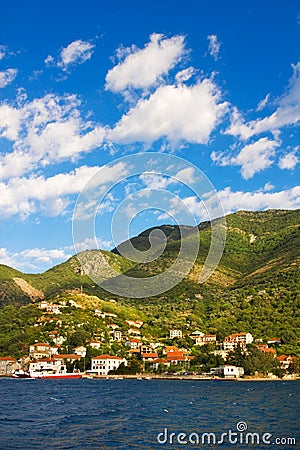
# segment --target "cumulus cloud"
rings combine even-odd
[[[89,180],[97,173],[100,167],[92,167],[82,166],[68,173],[61,173],[48,178],[41,175],[37,176],[12,178],[7,182],[0,182],[0,214],[3,218],[7,218],[16,215],[24,219],[42,209],[45,215],[55,216],[61,214],[66,207],[70,204],[70,197],[74,194],[78,194]],[[101,171],[101,179],[96,180],[97,185],[104,187],[105,183],[119,179],[120,175],[125,175],[127,169],[123,163],[118,163]],[[100,187],[98,193],[100,196]]]
[[[218,39],[217,35],[213,34],[207,36],[208,42],[209,40],[209,45],[208,49],[210,54],[214,59],[215,61],[218,60],[219,56],[220,49],[221,45]]]
[[[280,169],[288,169],[290,170],[295,168],[299,161],[299,159],[297,155],[296,154],[296,150],[295,150],[288,153],[280,158],[279,161],[278,165]]]
[[[45,62],[46,66],[56,65],[64,71],[68,71],[70,67],[82,64],[90,59],[94,51],[95,45],[91,44],[90,42],[79,39],[72,42],[66,47],[62,49],[59,55],[58,61],[55,61],[55,57],[48,55],[44,62]]]
[[[14,68],[10,68],[4,71],[0,71],[0,88],[3,88],[12,83],[16,77],[18,72],[18,70]]]
[[[280,142],[274,140],[270,140],[266,138],[262,138],[251,144],[244,146],[240,152],[235,156],[227,156],[221,153],[212,152],[211,157],[213,161],[222,166],[226,166],[230,165],[237,166],[241,166],[241,173],[243,178],[246,179],[252,178],[254,174],[263,170],[269,167],[274,163],[273,158],[275,154],[275,150],[280,144]]]
[[[9,250],[5,248],[0,248],[0,263],[7,265],[19,270],[23,270],[40,271],[62,262],[70,258],[72,255],[67,248],[55,249],[36,248],[28,249],[23,250],[19,252],[14,252]]]
[[[296,209],[300,207],[300,185],[290,189],[274,192],[268,192],[268,185],[266,190],[265,188],[259,190],[250,192],[241,191],[234,191],[227,187],[217,192],[220,201],[225,214],[229,214],[241,210],[245,210],[254,211],[272,209]],[[190,196],[182,199],[175,198],[171,200],[168,214],[165,213],[158,217],[158,220],[166,220],[171,215],[177,217],[187,206],[198,222],[218,218],[217,214],[209,218],[205,204],[209,204],[209,199],[200,199],[196,196]],[[214,214],[214,209],[212,204],[212,214]]]
[[[177,180],[178,179],[181,182],[189,185],[194,183],[195,181],[195,171],[193,167],[188,167],[177,172],[175,176]]]
[[[237,191],[233,192],[230,187],[228,187],[218,192],[218,194],[224,210],[226,214],[240,210],[251,210],[253,211],[271,209],[298,209],[300,206],[300,186],[297,186],[290,189],[276,192],[264,192],[260,191],[249,192]]]
[[[140,179],[145,186],[150,189],[163,189],[167,187],[172,181],[171,177],[166,177],[163,175],[158,174],[154,172],[145,172],[140,175]]]
[[[246,123],[242,116],[236,108],[233,108],[230,126],[228,128],[225,133],[228,134],[241,137],[243,139],[247,139],[254,135],[269,131],[275,132],[285,126],[297,124],[300,120],[300,61],[298,63],[292,66],[293,70],[293,74],[291,78],[287,89],[284,95],[277,101],[278,105],[274,113],[269,116],[250,121],[251,122]]]
[[[192,86],[178,85],[180,86],[171,85],[161,86],[147,99],[142,99],[122,117],[113,130],[108,134],[108,138],[117,143],[127,143],[135,141],[148,143],[149,144],[161,138],[165,138],[172,143],[177,143],[181,141],[185,141],[193,143],[206,144],[211,133],[223,116],[227,108],[227,103],[221,101],[221,95],[219,90],[215,84],[209,79],[204,80]]]
[[[47,94],[45,97],[24,102],[20,105],[18,101],[16,105],[12,106],[4,103],[0,106],[0,136],[12,142],[12,152],[0,155],[0,179],[15,176],[19,176],[40,166],[44,167],[50,164],[69,159],[73,160],[82,154],[88,152],[102,144],[105,134],[105,128],[98,125],[94,126],[91,122],[85,121],[80,114],[80,101],[77,96],[73,95],[58,96],[53,94]]]
[[[125,59],[121,61],[106,74],[106,89],[115,92],[121,92],[125,91],[129,88],[138,89],[144,89],[157,84],[163,75],[166,75],[180,60],[185,52],[184,41],[184,37],[178,35],[168,39],[164,35],[155,33],[150,36],[150,41],[142,50],[134,46],[130,48],[124,49],[119,53],[119,57],[125,55]]]

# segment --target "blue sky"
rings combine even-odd
[[[297,0],[233,1],[125,1],[59,1],[2,2],[0,23],[0,262],[28,272],[42,271],[66,259],[74,253],[72,237],[72,215],[77,196],[91,177],[104,165],[110,164],[110,182],[123,175],[114,162],[119,158],[138,152],[168,153],[183,158],[203,171],[215,188],[226,214],[240,209],[261,210],[272,208],[299,208],[300,45],[300,6]],[[110,225],[115,208],[122,199],[139,188],[162,188],[181,197],[198,221],[203,220],[203,210],[192,193],[164,180],[163,176],[150,174],[146,172],[106,198],[105,210],[97,216],[97,234],[99,246],[108,249],[113,246]],[[151,226],[173,221],[170,215],[175,213],[174,201],[168,215],[148,210],[136,217],[129,232],[135,234]]]

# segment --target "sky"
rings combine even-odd
[[[200,169],[214,187],[225,214],[240,210],[295,209],[300,207],[299,164],[300,84],[300,3],[295,0],[214,1],[182,0],[77,1],[2,1],[0,20],[0,262],[26,272],[40,272],[73,256],[72,218],[77,197],[92,177],[100,171],[103,189],[115,183],[115,189],[107,193],[95,216],[98,248],[111,249],[118,243],[111,232],[112,218],[121,201],[131,219],[129,235],[135,235],[149,227],[186,220],[179,212],[183,204],[198,222],[205,219],[203,206],[191,186],[195,167]],[[173,173],[181,173],[181,186],[169,180],[164,167],[145,167],[140,174],[127,179],[132,169],[122,161],[131,154],[152,153],[181,157],[191,166]],[[171,196],[168,201],[151,205],[144,200],[139,210],[130,201],[140,189],[159,189]],[[82,250],[90,247],[87,241],[82,243]]]

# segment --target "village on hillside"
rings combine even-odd
[[[47,338],[42,342],[31,342],[25,354],[18,359],[13,356],[0,356],[0,376],[10,376],[19,370],[38,373],[57,374],[67,370],[72,372],[76,371],[90,377],[107,377],[107,376],[148,374],[164,376],[197,376],[207,378],[239,379],[249,376],[272,378],[297,378],[299,374],[299,362],[295,356],[280,353],[281,337],[274,337],[265,341],[259,337],[254,337],[249,330],[233,332],[220,341],[215,334],[209,334],[197,329],[187,331],[180,329],[170,328],[168,334],[155,339],[144,335],[143,330],[146,324],[140,319],[130,318],[120,321],[117,313],[102,309],[94,309],[92,316],[101,322],[99,333],[95,333],[92,339],[79,342],[73,349],[66,345],[69,324],[65,324],[62,319],[64,308],[81,309],[81,305],[72,300],[55,303],[43,299],[37,306],[43,313],[34,326],[46,330],[42,334]],[[80,330],[82,324],[78,323],[76,328]]]

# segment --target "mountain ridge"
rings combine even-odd
[[[260,278],[262,273],[267,273],[286,269],[291,270],[299,263],[300,233],[300,210],[269,210],[260,212],[244,211],[239,211],[226,216],[227,228],[227,237],[224,252],[219,265],[214,274],[204,286],[224,287],[232,286],[241,281],[253,277]],[[7,305],[10,299],[15,299],[15,303],[23,304],[34,299],[34,295],[26,296],[26,292],[18,284],[14,282],[14,278],[22,279],[34,289],[38,290],[47,298],[65,290],[82,287],[90,291],[102,291],[82,271],[77,255],[73,255],[70,259],[39,274],[26,274],[5,265],[0,265],[0,302]],[[132,238],[131,242],[138,251],[145,251],[149,245],[149,235],[156,230],[161,230],[166,234],[167,238],[166,248],[162,255],[154,261],[143,263],[134,263],[120,255],[117,247],[111,251],[101,251],[102,255],[117,272],[139,277],[144,276],[152,276],[165,270],[174,260],[181,244],[180,238],[180,226],[175,225],[163,225],[145,230],[137,236]],[[181,227],[184,233],[183,239],[192,240],[198,238],[199,231],[201,245],[196,262],[186,281],[196,282],[208,252],[210,244],[210,222],[199,223],[198,228],[185,226]],[[91,250],[87,253],[91,256],[98,250]]]

